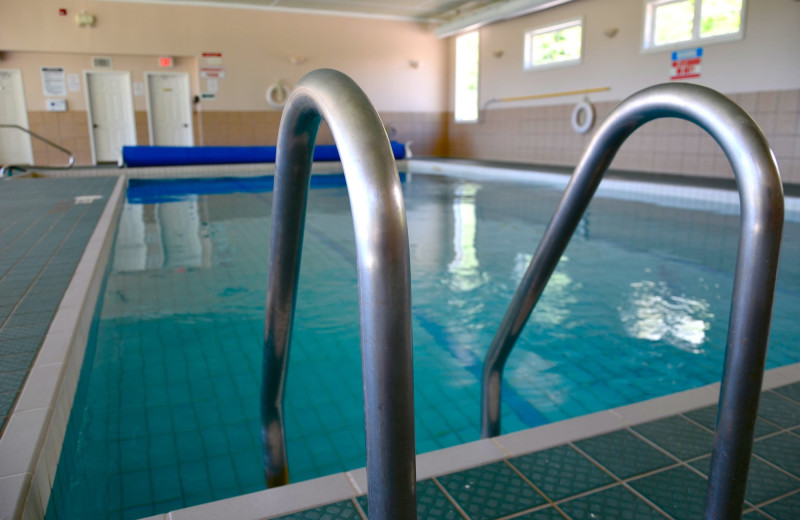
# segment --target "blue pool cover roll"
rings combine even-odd
[[[189,147],[165,146],[124,146],[122,151],[124,165],[131,167],[194,165],[258,163],[266,163],[275,162],[276,156],[276,146],[211,146]],[[335,145],[317,145],[314,150],[313,160],[318,162],[323,161],[340,161],[339,153]],[[390,142],[395,159],[405,159],[405,147],[402,143]]]

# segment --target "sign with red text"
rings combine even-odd
[[[676,80],[694,78],[700,77],[703,48],[696,48],[694,49],[688,49],[672,52],[671,60],[672,68],[671,80]]]
[[[222,54],[221,52],[202,52],[199,62],[199,69],[200,77],[206,79],[208,78],[221,79],[225,78],[225,68],[223,67]]]

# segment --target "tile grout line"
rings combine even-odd
[[[538,493],[545,498],[547,505],[553,506],[555,502],[529,479],[517,468],[507,459],[503,459],[503,462],[508,466],[526,483],[530,486]]]
[[[357,513],[362,519],[363,520],[368,520],[368,517],[366,513],[361,506],[358,501],[355,497],[350,497],[349,500],[353,505],[355,508]]]
[[[571,446],[585,457],[610,475],[627,490],[656,510],[667,518],[674,520],[672,516],[667,513],[660,507],[633,488],[627,483],[627,479],[623,479],[607,468],[576,445],[570,443]],[[636,475],[636,478],[642,478],[677,467],[679,465],[670,465],[666,467]]]
[[[796,495],[800,495],[800,487],[795,488],[795,489],[784,494],[762,502],[754,505],[753,506],[754,509],[758,509],[760,510],[763,506],[767,506],[774,503],[789,497]]]
[[[345,471],[345,475],[348,481],[355,492],[357,497],[366,494],[361,489],[357,482],[350,471]]]
[[[471,518],[466,512],[454,498],[439,481],[437,477],[432,477],[431,479],[438,488],[445,496],[451,503],[456,509],[459,514],[466,520],[471,520]]]

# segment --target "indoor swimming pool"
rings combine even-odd
[[[271,178],[192,181],[131,181],[59,463],[46,518],[137,518],[264,489],[258,409],[267,263],[272,201]],[[506,367],[503,394],[503,432],[515,431],[701,386],[720,380],[740,219],[734,195],[722,191],[620,184],[608,190],[605,182],[576,232]],[[410,240],[417,452],[422,453],[479,439],[480,374],[485,353],[562,192],[557,184],[414,174],[403,182]],[[297,481],[363,466],[365,462],[354,237],[347,193],[341,175],[318,179],[310,192],[285,408],[291,480]],[[787,213],[767,368],[796,362],[794,310],[800,306],[800,224]]]

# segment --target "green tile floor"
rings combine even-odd
[[[462,519],[483,520],[512,518],[521,520],[648,519],[702,519],[716,408],[711,406],[598,436],[423,481],[417,485],[419,519]],[[743,513],[744,519],[800,520],[800,382],[763,393]],[[366,496],[279,517],[283,520],[366,519]]]
[[[37,179],[15,178],[2,180],[0,192],[0,215],[2,222],[0,229],[0,432],[10,413],[50,324],[116,181],[114,177],[76,179]],[[98,195],[102,198],[93,201],[76,199],[76,197]]]

